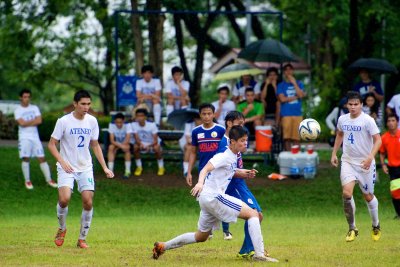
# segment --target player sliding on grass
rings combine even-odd
[[[376,177],[375,156],[379,149],[381,144],[381,139],[378,128],[373,118],[362,112],[362,96],[357,92],[350,91],[347,95],[347,106],[350,114],[346,114],[339,117],[337,125],[337,131],[336,138],[331,158],[331,164],[336,167],[338,166],[337,152],[343,141],[343,153],[341,159],[341,172],[340,176],[342,185],[342,192],[345,216],[349,225],[349,230],[346,236],[345,240],[349,242],[354,240],[358,234],[358,230],[355,223],[355,203],[353,197],[353,189],[357,181],[367,203],[368,208],[372,221],[372,239],[376,241],[380,239],[381,233],[378,215],[378,201],[374,194],[374,186]]]
[[[54,241],[57,246],[62,246],[64,242],[64,238],[66,234],[66,219],[68,212],[68,206],[74,185],[74,180],[76,180],[78,185],[78,190],[81,194],[83,207],[81,221],[81,226],[79,238],[77,244],[77,248],[87,248],[86,238],[91,224],[93,212],[93,208],[92,204],[94,192],[94,183],[93,166],[89,146],[91,146],[95,155],[108,178],[114,177],[113,172],[108,169],[104,160],[102,150],[98,142],[99,128],[96,118],[88,114],[91,103],[91,98],[89,93],[84,90],[80,90],[74,96],[74,111],[60,118],[57,122],[48,145],[50,151],[57,161],[58,183],[59,188],[58,192],[57,215],[59,224],[59,228]],[[60,153],[57,149],[57,142],[60,142]]]
[[[229,133],[230,142],[229,149],[222,153],[215,155],[200,172],[198,183],[193,188],[190,193],[197,198],[201,209],[197,232],[186,233],[166,242],[155,242],[153,250],[153,258],[157,259],[167,250],[198,242],[203,242],[207,240],[213,228],[218,227],[221,221],[230,222],[236,222],[238,217],[248,221],[249,231],[255,250],[254,261],[269,261],[276,262],[277,260],[264,255],[264,246],[260,223],[257,211],[251,208],[239,199],[225,194],[225,191],[233,175],[240,177],[255,178],[256,170],[237,169],[237,153],[246,151],[247,147],[247,132],[242,126],[233,126]]]

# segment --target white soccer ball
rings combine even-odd
[[[307,141],[309,141],[316,140],[319,136],[321,132],[321,128],[319,123],[315,120],[310,118],[306,119],[305,119],[300,123],[299,128],[299,134],[301,139]]]

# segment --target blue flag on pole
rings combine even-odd
[[[118,78],[117,85],[117,108],[131,105],[135,105],[137,101],[136,90],[136,81],[141,78],[136,76],[132,76],[118,75],[117,80]]]

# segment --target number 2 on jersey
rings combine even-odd
[[[84,135],[83,137],[82,135],[78,137],[79,142],[80,142],[77,147],[84,147],[84,142],[83,144],[84,140]]]
[[[354,144],[354,138],[353,133],[349,133],[351,134],[349,135],[347,140],[349,140],[351,144]]]

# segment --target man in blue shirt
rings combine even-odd
[[[277,93],[279,101],[281,102],[281,112],[280,110],[282,130],[284,143],[284,150],[289,151],[292,144],[298,145],[300,140],[298,132],[298,128],[303,118],[302,115],[302,104],[301,100],[306,94],[304,91],[304,85],[300,81],[296,81],[295,77],[293,75],[293,66],[290,64],[286,64],[283,69],[284,80],[280,83],[278,85]]]
[[[225,128],[222,126],[214,122],[214,116],[215,108],[212,104],[206,103],[207,104],[202,104],[199,108],[200,117],[202,122],[202,124],[196,127],[192,131],[192,147],[190,152],[189,161],[188,174],[187,172],[186,180],[189,186],[192,186],[192,177],[191,172],[196,160],[197,151],[199,154],[199,166],[198,171],[200,172],[207,163],[216,153],[218,149],[221,140],[225,133]]]
[[[359,92],[363,98],[364,98],[367,93],[373,93],[376,99],[380,102],[382,102],[384,97],[383,95],[383,91],[378,81],[372,80],[368,71],[364,69],[361,69],[359,73],[359,74],[361,81],[354,86],[353,91]]]

